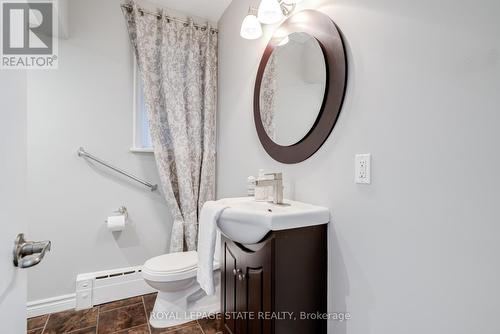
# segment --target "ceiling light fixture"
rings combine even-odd
[[[284,15],[282,11],[280,3],[276,0],[262,0],[258,8],[258,18],[261,23],[266,24],[273,24],[277,23],[283,19]]]
[[[242,23],[240,34],[244,39],[256,39],[262,36],[262,29],[261,24],[274,24],[280,22],[285,17],[290,15],[295,8],[297,3],[302,2],[302,0],[262,0],[258,8],[250,7],[249,11]]]
[[[260,23],[256,15],[255,16],[256,9],[250,6],[248,14],[245,18],[242,23],[240,34],[243,38],[252,40],[260,38],[262,35],[262,28]]]

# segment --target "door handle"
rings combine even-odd
[[[45,255],[51,248],[51,241],[43,241],[39,242],[29,241],[25,241],[24,234],[20,233],[16,238],[13,254],[13,263],[15,267],[24,268],[29,268],[35,266],[41,262]]]

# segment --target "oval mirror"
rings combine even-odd
[[[259,139],[267,153],[276,160],[285,163],[297,163],[305,160],[315,153],[327,139],[336,124],[344,98],[347,76],[347,66],[344,45],[340,34],[335,24],[326,14],[313,10],[305,10],[292,15],[277,29],[265,50],[260,63],[254,91],[254,120]]]
[[[260,92],[260,113],[267,135],[276,143],[283,146],[289,146],[295,144],[305,137],[314,124],[321,109],[325,93],[326,83],[326,62],[321,47],[315,38],[304,32],[294,32],[284,38],[274,49],[264,71]]]

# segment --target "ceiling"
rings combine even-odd
[[[232,0],[150,0],[148,1],[167,8],[182,12],[186,14],[195,16],[207,19],[212,22],[217,23],[227,7],[228,7]]]

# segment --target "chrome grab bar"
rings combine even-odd
[[[152,192],[158,189],[158,185],[154,183],[154,185],[135,176],[129,173],[128,173],[121,169],[111,165],[108,163],[100,159],[85,151],[83,147],[80,147],[77,152],[78,156],[88,158],[96,162],[117,172],[138,182],[150,188]]]

